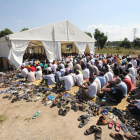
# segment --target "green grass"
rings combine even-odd
[[[140,50],[132,49],[127,49],[116,47],[118,48],[108,48],[100,49],[99,52],[97,48],[95,49],[95,53],[100,54],[117,54],[130,55],[136,55],[136,56],[140,54]]]
[[[6,116],[4,115],[0,115],[0,123],[2,123],[6,120]]]

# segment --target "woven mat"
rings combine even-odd
[[[120,103],[117,105],[113,105],[109,103],[96,98],[93,99],[94,102],[100,104],[104,104],[108,106],[111,106],[116,107],[121,110],[125,110],[127,105],[128,105],[128,102],[126,100],[128,96],[128,95],[123,99],[122,99],[121,103]],[[73,88],[67,92],[73,95],[75,95],[74,91],[78,91],[79,89],[79,87],[77,86],[73,86],[75,87],[71,87]],[[38,85],[40,84],[41,80],[36,80],[38,81],[34,81],[33,84]],[[48,86],[51,88],[55,86],[56,85],[50,85],[52,86]],[[46,86],[41,86],[44,87]]]

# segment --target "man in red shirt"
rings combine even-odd
[[[32,64],[31,67],[28,68],[28,70],[31,70],[33,72],[37,70],[35,68]]]
[[[127,85],[127,92],[128,94],[131,90],[133,85],[132,84],[131,80],[128,78],[126,78],[122,75],[119,76],[123,82]]]

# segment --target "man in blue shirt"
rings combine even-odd
[[[116,84],[121,87],[121,88],[123,92],[123,97],[127,96],[127,86],[123,81],[122,83],[121,78],[117,77],[115,81]]]
[[[104,75],[104,72],[102,72],[99,74],[101,75],[96,77],[100,80],[101,84],[101,88],[105,86],[107,84],[106,79]]]
[[[60,76],[61,78],[61,73],[59,67],[58,69],[57,67],[56,72],[54,72],[55,76],[55,81],[56,83],[59,79]]]

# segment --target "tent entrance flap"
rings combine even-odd
[[[23,60],[23,56],[28,45],[30,41],[11,41],[12,48],[11,46],[8,58],[11,63],[15,65],[14,66],[17,68],[21,68],[20,67],[22,64]]]
[[[47,57],[50,62],[53,62],[53,60],[61,60],[61,42],[57,41],[59,42],[48,42],[42,41],[42,43],[44,46]]]

